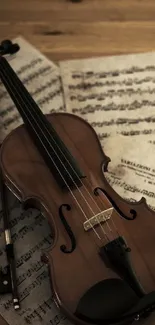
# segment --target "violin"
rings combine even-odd
[[[104,152],[95,131],[88,122],[77,116],[69,113],[55,113],[44,115],[43,113],[22,83],[4,56],[12,51],[13,44],[5,42],[0,58],[0,78],[14,103],[23,120],[23,124],[12,131],[3,141],[0,152],[0,162],[5,183],[24,205],[38,208],[47,219],[53,235],[53,244],[49,249],[43,252],[41,259],[46,263],[49,270],[49,277],[56,306],[75,324],[82,325],[98,324],[107,325],[130,324],[150,316],[155,309],[155,213],[148,207],[144,198],[135,203],[128,202],[116,193],[106,179],[105,175],[108,171],[108,166],[110,159]]]

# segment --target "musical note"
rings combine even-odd
[[[151,136],[155,136],[154,118],[155,96],[155,79],[154,74],[155,68],[154,64],[155,56],[155,51],[148,53],[123,55],[76,60],[64,61],[60,62],[60,69],[62,77],[62,82],[65,95],[65,104],[68,112],[76,114],[82,117],[92,125],[100,138],[109,137],[115,134],[122,135],[126,137],[141,137],[144,133],[149,141]]]
[[[20,48],[18,55],[18,60],[15,55],[8,59],[10,64],[13,68],[34,99],[37,102],[44,113],[49,113],[52,111],[65,111],[62,93],[62,87],[59,69],[58,67],[27,42],[21,37],[17,37],[14,41],[19,44]],[[18,112],[16,108],[5,89],[2,83],[0,81],[0,130],[0,143],[8,134],[8,133],[18,126],[24,123]]]

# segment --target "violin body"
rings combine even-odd
[[[132,267],[143,289],[142,291],[136,288],[138,298],[130,292],[129,295],[125,292],[122,300],[132,308],[132,300],[135,304],[143,295],[143,290],[147,295],[155,289],[155,213],[148,208],[144,198],[136,203],[130,203],[121,198],[111,187],[104,176],[110,159],[104,154],[97,136],[93,128],[81,118],[71,114],[63,113],[54,113],[46,116],[48,120],[78,163],[85,176],[81,180],[81,186],[73,188],[72,192],[64,190],[60,187],[31,139],[24,125],[22,125],[10,133],[3,142],[1,149],[1,168],[7,185],[10,189],[24,204],[39,208],[49,223],[53,237],[53,245],[44,253],[42,258],[49,268],[51,285],[56,305],[76,324],[90,324],[89,317],[79,317],[82,308],[91,309],[95,312],[99,306],[94,306],[98,300],[105,311],[105,320],[110,319],[101,324],[112,324],[109,316],[117,303],[118,298],[120,274],[109,262],[103,251],[107,244],[123,237],[131,251],[129,253]],[[92,217],[92,210],[97,217],[99,212],[106,210],[113,208],[111,217],[101,224],[96,217],[96,223],[94,229],[89,221],[86,225],[89,229],[87,232],[85,222]],[[95,288],[87,296],[85,302],[81,299],[91,288]],[[103,302],[98,283],[106,294]],[[120,321],[116,319],[115,324],[126,324],[124,320]],[[97,324],[97,319],[95,315],[92,323]],[[111,279],[116,279],[116,283],[112,283]],[[117,309],[122,308],[122,301]],[[96,187],[102,189],[95,192]],[[114,303],[110,305],[113,297]],[[121,296],[123,291],[120,286]],[[92,302],[92,295],[95,300]]]

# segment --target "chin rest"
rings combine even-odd
[[[118,324],[123,321],[132,320],[138,315],[141,317],[146,317],[149,313],[155,309],[155,292],[152,292],[143,296],[142,298],[139,298],[128,284],[124,281],[120,279],[107,279],[96,284],[88,290],[80,300],[75,313],[75,316],[87,322],[105,325]]]

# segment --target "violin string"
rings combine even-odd
[[[81,195],[84,199],[86,203],[92,212],[94,216],[94,212],[93,210],[85,198],[83,194],[79,189],[77,186],[77,185],[74,181],[70,174],[69,173],[66,168],[65,169],[68,173],[73,182],[77,188]],[[103,227],[99,221],[98,219],[98,224],[99,224],[102,231],[105,237],[109,239]],[[60,161],[61,161],[58,155],[57,156]],[[25,98],[27,102],[27,98],[25,96]],[[31,106],[33,110],[34,110],[33,107],[34,106]],[[50,134],[49,134],[50,136],[52,135]],[[96,217],[97,219],[99,218],[97,217]],[[57,154],[56,151],[55,153]],[[62,161],[61,163],[63,164]],[[39,126],[40,128],[40,125]]]
[[[57,142],[56,142],[54,138],[52,138],[52,140],[55,144],[61,153],[64,157],[79,181],[80,182],[95,205],[100,213],[103,212],[97,203],[92,195],[89,191],[87,187],[86,187],[84,183],[79,176],[75,169],[67,158],[65,154],[61,149]],[[39,118],[39,123],[41,122],[43,126],[46,130],[48,133],[50,137],[51,135],[51,134],[49,130],[46,125],[47,124],[44,124],[42,120],[33,107],[32,105],[33,112],[37,115],[37,118]],[[112,230],[109,224],[107,219],[105,217],[105,223],[107,223],[107,226],[110,232],[112,232]],[[105,234],[106,234],[105,230],[102,225],[101,223],[100,225],[99,219],[98,222],[104,233]],[[106,207],[106,206],[100,198],[100,201],[105,209]],[[88,179],[87,181],[89,182],[89,186],[91,186],[91,184]],[[96,216],[97,220],[98,218],[98,216]],[[94,211],[91,212],[94,214]],[[115,229],[117,228],[115,227],[114,227]],[[81,192],[82,194],[82,191]]]
[[[87,192],[89,196],[95,204],[97,208],[98,208],[101,213],[102,211],[85,185],[81,180],[80,178],[73,167],[72,166],[67,158],[61,149],[58,144],[55,140],[54,138],[52,139],[61,153],[65,158],[67,162],[70,166],[74,173],[77,177]],[[79,190],[79,187],[78,189],[81,195],[84,199],[88,206],[94,215],[94,211],[93,210],[85,198],[82,192],[82,191]],[[112,234],[112,230],[109,224],[109,221],[105,219],[105,224],[106,222],[107,227]],[[105,230],[102,225],[98,220],[99,226],[100,224],[101,229],[105,236],[107,236]],[[113,220],[111,220],[114,228],[117,232],[118,234],[118,230]],[[46,130],[49,134],[51,137],[51,134],[47,128],[45,123],[43,126],[47,129]],[[69,175],[76,186],[77,185],[74,181],[71,176],[72,175]],[[99,195],[99,197],[101,202],[104,207],[104,204],[100,197]],[[34,109],[32,105],[31,106],[32,108],[35,113],[36,115],[37,113]],[[26,101],[29,99],[25,96]],[[39,120],[42,122],[44,122],[41,119]],[[97,220],[98,218],[98,216],[96,216]],[[36,116],[39,118],[39,115]],[[59,161],[60,159],[58,155]],[[109,218],[112,219],[114,218]]]
[[[101,208],[100,208],[92,195],[87,188],[78,175],[72,165],[67,158],[64,153],[61,149],[58,144],[53,137],[52,139],[59,150],[64,157],[78,179],[83,186],[83,187],[86,191],[93,202],[94,202],[100,213],[102,212]],[[34,113],[36,114],[40,121],[43,125],[44,128],[45,126],[47,133],[48,131],[49,136],[51,136],[51,134],[48,129],[45,123],[44,125],[43,122],[36,110],[34,108],[32,104],[31,106],[32,108]],[[105,217],[105,223],[107,226],[108,230],[112,233],[112,230],[109,224],[109,219],[108,221]],[[104,236],[106,234],[105,229],[104,229],[102,224],[98,221],[98,222],[101,228],[102,232],[104,232]],[[104,205],[103,200],[100,200],[104,208],[105,207],[106,209],[105,203]],[[26,101],[28,101],[28,99],[29,98],[25,97]],[[91,208],[91,210],[94,215],[94,212]],[[98,218],[98,216],[96,216],[97,220]],[[114,228],[116,231],[116,226]],[[89,184],[91,187],[90,181]],[[88,206],[88,203],[87,204]],[[114,224],[114,221],[113,222]]]
[[[70,162],[63,151],[61,149],[59,145],[55,140],[54,137],[52,139],[55,144],[59,150],[66,160],[68,164],[69,165],[76,176],[77,178],[80,182],[95,205],[100,213],[103,211],[99,206],[93,196],[89,191],[88,189],[84,183],[79,176],[75,169]],[[32,107],[33,111],[36,115],[39,120],[39,124],[41,122],[43,126],[46,130],[46,133],[47,131],[50,137],[51,135],[51,134],[49,130],[46,125],[46,124],[43,123],[43,121],[37,112],[34,108],[32,105]],[[105,221],[104,221],[107,225],[108,228],[111,233],[112,231],[112,229],[109,224],[110,222],[105,217]],[[114,222],[113,218],[109,218],[112,219],[112,225],[113,227],[116,231],[119,236],[119,234],[118,230]],[[99,197],[100,201],[103,207],[106,208],[106,206],[100,196]],[[91,184],[88,178],[87,181],[87,182],[91,188]],[[100,227],[103,227],[100,223],[99,221]],[[97,215],[96,218],[98,219]],[[104,232],[106,231],[104,230],[103,230]]]
[[[66,160],[68,164],[71,168],[74,173],[79,181],[82,185],[85,190],[95,205],[100,213],[102,212],[101,208],[99,206],[93,196],[88,189],[82,180],[79,176],[75,169],[70,162],[63,151],[61,149],[59,145],[55,140],[53,137],[52,139],[59,150]],[[51,135],[51,134],[49,130],[46,125],[44,125],[42,120],[35,110],[34,108],[33,110],[36,114],[40,121],[42,123],[49,135],[50,137]],[[107,219],[105,217],[105,221],[107,224],[107,226],[112,233],[112,230],[109,224]],[[104,208],[106,208],[106,206],[103,202],[103,199],[102,201],[100,197],[100,202],[101,202]],[[91,184],[89,180],[87,178],[87,181],[90,187],[91,187]],[[116,225],[114,228],[116,229]],[[97,219],[99,218],[97,217],[96,217]],[[102,225],[101,226],[102,228]]]
[[[54,141],[56,145],[59,150],[63,155],[73,171],[76,175],[79,180],[85,189],[92,200],[95,204],[97,208],[98,208],[101,213],[102,211],[87,188],[84,183],[83,183],[78,175],[72,166],[63,152],[54,138],[52,140]],[[78,189],[81,195],[84,199],[88,206],[94,215],[94,212],[89,204],[85,198],[82,192]],[[105,230],[100,222],[99,223],[98,216],[96,216],[97,219],[101,229],[105,236],[107,237],[107,235]],[[112,230],[109,224],[109,221],[105,219],[105,223],[110,232],[112,233]],[[47,125],[42,125],[45,126],[46,130],[49,134],[51,136],[50,132],[49,131],[46,126]],[[112,223],[114,227],[115,231],[117,229],[115,225],[114,224],[114,220]],[[71,176],[72,175],[69,175],[76,186],[77,185],[74,181]],[[37,113],[34,109],[32,105],[31,106],[32,108],[35,113],[37,114]],[[103,202],[104,201],[100,200],[101,201],[103,206],[104,206]],[[27,96],[26,98],[25,96],[26,101],[28,100]],[[36,116],[39,118],[39,115]],[[59,160],[61,159],[58,156]],[[42,123],[42,120],[41,121]],[[118,231],[117,232],[118,234]]]
[[[30,124],[32,128],[36,134],[50,158],[57,170],[64,182],[69,191],[80,209],[86,220],[90,223],[93,230],[97,237],[101,240],[101,238],[98,233],[95,229],[93,225],[86,215],[84,211],[74,194],[70,188],[70,187],[63,176],[61,172],[55,163],[50,154],[46,148],[46,147],[39,136],[32,124],[31,121],[26,114],[23,109],[18,100],[16,99],[17,102],[21,109],[23,113],[26,117]],[[17,91],[13,83],[10,88],[9,84],[7,74],[5,74],[5,72],[7,73],[3,65],[3,61],[1,59],[1,65],[3,68],[3,72],[2,72],[0,68],[0,72],[1,78],[3,81],[3,74],[5,75],[5,81],[9,90],[10,90],[10,93],[13,94],[12,89],[13,87],[14,89],[14,93],[16,93]],[[18,96],[20,96],[20,97],[23,102],[23,99],[19,93],[18,91]],[[29,112],[32,118],[34,118],[33,117],[29,109]],[[77,189],[79,189],[76,184]],[[66,170],[68,173],[67,169]],[[107,235],[106,236],[107,238]]]
[[[116,225],[113,219],[114,218],[111,218],[107,221],[109,221],[108,224],[108,226],[111,220],[112,225],[114,228],[118,236],[120,236],[120,234]],[[102,198],[101,199],[100,194],[98,197],[101,203],[101,205],[102,203],[104,207],[104,204]],[[87,180],[88,184],[90,183],[89,180]],[[111,230],[111,227],[110,228]]]

